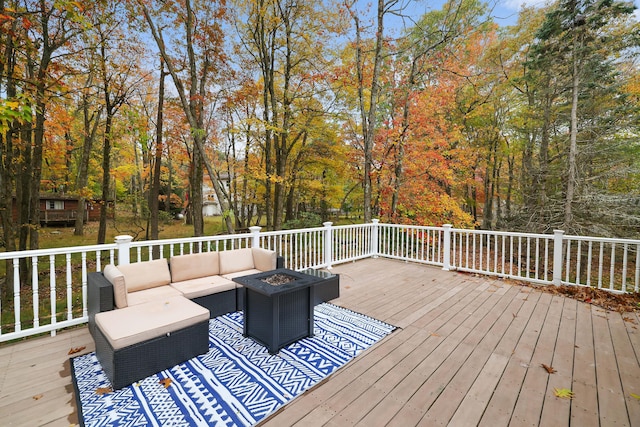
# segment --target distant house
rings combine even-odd
[[[79,199],[77,196],[63,194],[61,193],[44,193],[40,195],[40,223],[47,225],[53,224],[68,225],[73,225],[75,222]],[[100,202],[95,200],[89,200],[84,203],[86,203],[85,216],[84,221],[98,221],[100,214]],[[18,219],[18,212],[15,195],[12,201],[12,213],[14,222]],[[113,218],[113,201],[108,201],[108,217]]]
[[[207,175],[205,175],[202,188],[203,200],[203,216],[218,216],[222,215],[221,207],[210,179]],[[225,172],[221,172],[221,184],[228,193],[230,184],[229,174]]]

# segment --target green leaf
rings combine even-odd
[[[554,394],[556,397],[570,399],[574,397],[574,393],[569,389],[563,388],[562,389],[554,388]]]

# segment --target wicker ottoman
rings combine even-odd
[[[94,338],[96,346],[96,354],[114,390],[125,386],[183,362],[208,351],[208,331],[209,311],[197,304],[183,297],[171,297],[162,302],[151,302],[96,314],[95,319],[96,326]]]

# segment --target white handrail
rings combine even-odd
[[[251,233],[144,241],[132,241],[128,236],[109,244],[0,253],[0,269],[4,268],[4,283],[0,283],[2,292],[0,300],[0,342],[43,333],[55,334],[57,330],[87,322],[87,273],[100,270],[108,263],[140,262],[157,257],[164,258],[195,252],[215,251],[258,246],[277,251],[285,260],[285,267],[297,270],[312,268],[330,268],[338,264],[371,257],[383,257],[438,266],[446,270],[455,270],[508,278],[542,284],[592,286],[615,292],[638,292],[640,287],[640,240],[635,240],[566,235],[559,229],[552,234],[460,229],[449,226],[433,227],[381,223],[374,219],[373,223],[335,226],[329,222],[314,228],[261,232],[259,227],[251,227]]]

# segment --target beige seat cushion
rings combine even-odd
[[[164,300],[178,296],[182,296],[182,293],[176,289],[168,285],[128,293],[127,297],[129,305],[130,306],[138,305],[150,302],[163,302]]]
[[[253,274],[262,273],[263,271],[255,269],[251,269],[247,270],[239,271],[223,275],[224,278],[231,280],[236,277],[239,277],[248,275]]]
[[[119,349],[167,334],[201,322],[209,320],[209,311],[195,303],[183,297],[173,297],[161,302],[155,302],[132,306],[121,309],[99,313],[95,317],[96,324],[114,349]],[[144,364],[144,359],[139,362]]]
[[[104,277],[113,285],[114,299],[115,304],[117,308],[124,308],[128,306],[127,295],[127,291],[124,276],[118,268],[112,264],[109,264],[104,268],[103,273]]]
[[[253,269],[255,268],[254,263],[253,256],[251,248],[246,248],[244,249],[240,249],[224,251],[219,252],[220,271],[219,274],[224,275],[241,271]]]
[[[156,260],[140,262],[124,265],[119,265],[118,268],[124,276],[127,289],[129,293],[141,290],[148,289],[159,286],[168,285],[171,280],[167,259],[158,259]]]
[[[221,276],[209,276],[173,283],[170,285],[179,291],[187,298],[192,299],[216,293],[236,289],[236,283]]]
[[[171,277],[171,283],[180,282],[192,279],[218,275],[219,273],[219,265],[218,252],[207,252],[203,253],[183,255],[171,257],[169,261]]]

